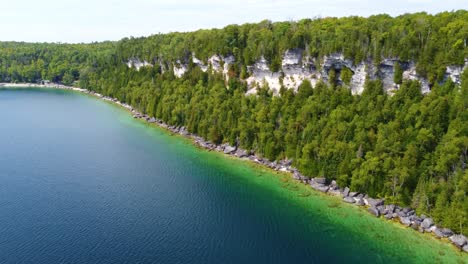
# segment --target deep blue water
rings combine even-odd
[[[340,216],[328,212],[326,206],[318,204],[310,210],[304,209],[304,204],[275,189],[281,188],[280,184],[269,186],[256,169],[237,161],[227,160],[220,155],[198,150],[185,141],[132,119],[124,110],[91,97],[72,92],[47,89],[0,90],[0,263],[344,263],[361,263],[418,262],[418,258],[406,259],[413,254],[409,249],[398,254],[399,247],[388,245],[388,241],[376,242],[350,228],[336,219],[350,217],[362,218],[375,224],[374,228],[394,228],[352,211]]]

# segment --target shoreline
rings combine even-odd
[[[138,119],[146,123],[155,125],[172,133],[191,140],[191,143],[205,150],[219,152],[229,156],[254,163],[291,177],[298,182],[310,186],[310,188],[328,195],[340,197],[342,202],[356,205],[365,208],[367,212],[379,218],[383,216],[385,219],[400,223],[404,227],[409,227],[422,233],[430,233],[435,237],[440,239],[453,245],[461,252],[468,252],[468,238],[460,234],[454,234],[450,229],[436,226],[432,218],[423,215],[417,216],[412,208],[407,207],[403,208],[393,204],[386,205],[384,199],[379,199],[371,198],[366,194],[354,192],[350,192],[348,187],[339,187],[335,181],[328,183],[325,178],[309,178],[301,174],[297,169],[292,166],[292,160],[270,161],[258,156],[254,153],[228,144],[217,145],[205,140],[201,137],[187,131],[185,127],[178,127],[169,125],[160,120],[141,113],[128,104],[120,102],[119,100],[82,88],[53,83],[47,84],[21,83],[9,84],[11,83],[0,83],[0,89],[5,88],[44,88],[70,90],[94,96],[106,101],[111,102],[124,108],[132,114],[133,118]]]

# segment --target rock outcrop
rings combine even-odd
[[[428,93],[430,89],[429,81],[417,73],[415,63],[411,61],[402,61],[397,58],[385,58],[377,65],[371,60],[362,61],[356,64],[351,60],[344,57],[343,53],[335,53],[319,58],[312,58],[302,49],[290,49],[283,53],[280,70],[276,72],[271,71],[267,59],[262,56],[252,65],[246,65],[249,77],[245,80],[249,88],[246,94],[255,94],[259,86],[267,85],[277,95],[281,87],[296,90],[304,80],[309,80],[314,87],[319,80],[328,82],[330,77],[330,71],[334,69],[337,83],[348,87],[353,94],[361,94],[364,89],[364,85],[367,78],[372,80],[381,79],[386,92],[390,94],[399,88],[399,85],[394,83],[394,66],[398,63],[403,71],[402,76],[403,80],[415,80],[421,82],[421,93]],[[211,68],[213,72],[221,72],[227,81],[230,77],[229,72],[230,66],[237,60],[232,54],[225,57],[215,54],[208,58],[206,63],[192,54],[192,63],[206,73]],[[468,59],[465,59],[465,65],[450,65],[446,67],[445,79],[451,79],[455,84],[460,84],[462,72],[468,67]],[[183,76],[188,69],[188,56],[184,61],[169,62],[175,75],[179,78]],[[126,63],[128,67],[139,70],[143,67],[153,67],[152,63],[136,58],[130,58]],[[345,67],[352,72],[351,80],[348,84],[344,84],[340,74]],[[161,58],[154,58],[153,63],[160,66],[162,72],[167,71],[166,65]]]

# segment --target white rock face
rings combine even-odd
[[[247,66],[248,71],[252,74],[246,80],[249,88],[249,94],[255,93],[257,85],[262,85],[267,84],[269,87],[275,94],[278,93],[281,86],[280,81],[280,76],[281,76],[279,72],[275,73],[271,72],[269,69],[268,63],[264,57],[262,56],[255,64],[251,66]]]
[[[429,81],[428,83],[427,79],[421,77],[417,74],[415,65],[413,64],[415,63],[410,63],[408,69],[403,72],[403,79],[406,80],[415,80],[420,81],[421,85],[421,92],[424,94],[430,92]]]
[[[213,71],[217,72],[221,71],[222,68],[221,65],[222,60],[220,56],[216,55],[212,55],[208,60],[208,62],[212,67]]]
[[[353,76],[352,77],[350,82],[350,86],[352,94],[360,94],[363,92],[367,74],[366,68],[366,64],[362,62],[360,64],[355,67]]]
[[[461,75],[465,67],[460,66],[456,66],[452,65],[453,66],[447,66],[446,69],[446,77],[450,78],[454,83],[459,84],[461,83]]]
[[[202,61],[195,57],[195,54],[193,54],[192,57],[192,62],[196,65],[200,67],[203,72],[206,72],[208,70],[208,66],[203,63]]]
[[[449,78],[456,84],[460,85],[461,83],[461,78],[462,74],[468,67],[468,58],[465,58],[465,62],[463,66],[457,65],[446,66],[446,72],[445,77],[446,79]]]
[[[179,59],[173,66],[174,75],[179,78],[183,76],[186,72],[188,69],[187,65],[181,63]]]
[[[294,50],[287,50],[283,55],[280,72],[273,72],[268,68],[268,63],[264,57],[262,57],[252,66],[248,67],[248,71],[250,72],[250,77],[246,80],[250,89],[249,89],[248,94],[255,94],[257,86],[267,84],[274,94],[278,94],[282,85],[288,89],[293,89],[296,91],[299,85],[305,80],[309,80],[314,87],[321,75],[316,69],[312,61],[309,57],[303,57],[303,50],[296,49]]]
[[[145,60],[143,62],[136,58],[132,58],[127,61],[127,66],[130,68],[134,67],[138,72],[142,67],[152,67],[154,66]]]
[[[352,60],[346,59],[342,53],[336,53],[324,56],[320,65],[320,72],[317,68],[318,62],[316,58],[312,58],[304,55],[304,50],[298,49],[292,49],[286,51],[283,55],[281,63],[281,69],[277,72],[273,72],[269,69],[268,62],[263,56],[252,65],[246,67],[250,75],[246,80],[248,87],[247,94],[255,94],[260,86],[267,85],[272,90],[274,94],[278,94],[281,87],[296,91],[301,83],[305,80],[309,80],[314,87],[320,79],[328,83],[328,76],[331,69],[335,69],[338,84],[344,85],[340,77],[340,73],[342,69],[346,68],[350,69],[353,73],[349,86],[353,94],[362,94],[366,78],[373,80],[378,79],[382,80],[383,86],[386,92],[390,94],[400,87],[393,82],[394,78],[394,64],[399,62],[403,70],[403,80],[418,80],[421,84],[421,92],[424,94],[430,92],[430,88],[428,80],[422,77],[416,72],[416,68],[414,62],[403,62],[396,58],[386,58],[377,66],[371,61],[365,61],[355,65]],[[229,80],[228,72],[230,67],[237,59],[232,55],[225,57],[215,54],[208,59],[206,64],[192,53],[192,62],[199,67],[205,72],[211,67],[213,72],[221,72],[224,76],[226,80]],[[460,84],[463,71],[468,67],[468,59],[465,59],[465,65],[453,65],[447,66],[445,77],[446,79],[450,78],[455,84]],[[151,63],[134,58],[130,58],[126,63],[129,68],[134,68],[138,70],[143,67],[153,67]],[[179,60],[172,64],[175,76],[180,78],[188,71],[188,66]],[[167,70],[162,59],[156,57],[155,63],[160,65],[163,72]]]

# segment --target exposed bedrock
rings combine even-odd
[[[415,80],[421,82],[421,93],[428,93],[430,89],[429,81],[418,74],[416,70],[416,64],[412,61],[401,61],[397,58],[384,58],[377,66],[372,60],[366,60],[356,64],[341,53],[335,53],[319,58],[310,57],[303,49],[290,49],[283,53],[279,71],[275,72],[271,71],[269,62],[263,55],[252,65],[246,66],[249,76],[246,80],[249,89],[246,94],[255,94],[259,86],[267,85],[277,95],[281,87],[296,90],[304,80],[309,80],[314,87],[318,81],[330,82],[330,71],[335,70],[335,83],[347,86],[353,94],[361,94],[364,89],[364,85],[367,78],[372,80],[380,79],[386,92],[390,94],[399,88],[398,84],[394,83],[395,65],[399,64],[402,71],[402,80]],[[237,61],[233,55],[225,56],[214,54],[205,61],[196,57],[193,52],[191,58],[193,64],[205,72],[210,69],[214,72],[221,72],[229,80],[229,67]],[[167,63],[160,59],[154,59],[150,62],[136,58],[130,58],[126,63],[128,67],[139,70],[143,67],[161,66],[161,71],[165,71],[172,67],[175,76],[182,77],[188,70],[188,59]],[[468,59],[465,59],[465,65],[450,65],[446,67],[445,80],[451,79],[455,84],[460,84],[462,72],[468,67]],[[349,83],[344,83],[340,73],[346,68],[352,73]]]

